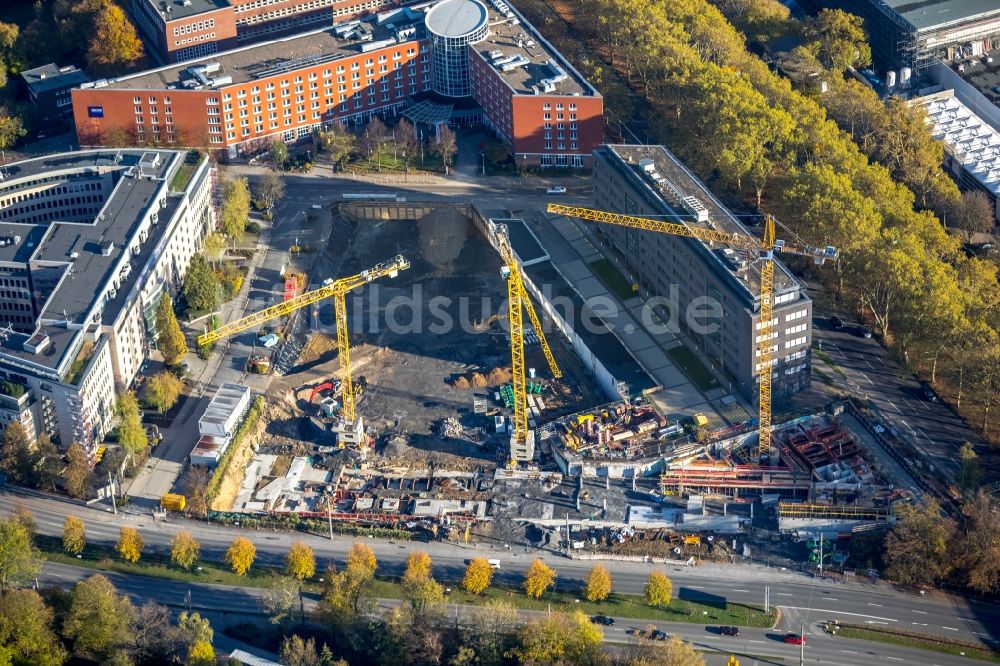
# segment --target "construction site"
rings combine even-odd
[[[655,399],[657,389],[611,330],[588,332],[542,297],[543,285],[561,296],[573,291],[551,267],[544,249],[524,222],[485,215],[471,206],[355,203],[335,207],[329,245],[317,259],[303,293],[287,296],[285,302],[206,334],[212,340],[249,329],[267,336],[301,318],[301,351],[270,382],[259,439],[213,510],[317,518],[429,532],[441,538],[533,543],[582,557],[607,555],[682,560],[731,558],[745,552],[757,526],[792,536],[795,542],[814,534],[842,535],[891,523],[893,503],[911,498],[893,485],[899,470],[839,405],[761,430],[754,419],[713,429],[702,414],[665,414]]]

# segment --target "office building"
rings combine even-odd
[[[518,163],[545,166],[586,166],[603,137],[603,98],[510,6],[499,0],[488,7],[477,0],[445,0],[422,11],[403,8],[317,30],[112,80],[98,81],[73,91],[74,116],[80,145],[106,145],[110,136],[126,134],[133,143],[205,147],[234,155],[264,150],[276,138],[291,143],[333,123],[362,123],[375,115],[392,116],[403,112],[415,122],[432,129],[446,123],[488,126],[511,147]]]
[[[713,366],[731,379],[731,389],[756,402],[760,364],[758,358],[762,343],[771,345],[773,356],[773,396],[788,396],[808,386],[811,367],[811,336],[812,304],[802,284],[779,262],[775,262],[773,340],[760,340],[760,266],[745,251],[692,239],[597,223],[596,230],[614,247],[631,278],[660,303],[651,315],[685,333],[710,360]],[[751,234],[674,155],[661,146],[609,145],[595,151],[594,178],[596,208],[604,210],[686,223],[738,234]]]
[[[216,175],[210,161],[202,159],[178,175],[188,155],[180,151],[126,150],[64,153],[7,164],[0,185],[0,427],[16,418],[35,436],[46,431],[63,449],[76,440],[93,456],[96,444],[113,425],[115,394],[132,386],[154,338],[155,314],[162,293],[176,291],[206,232],[214,227],[213,197]]]
[[[46,65],[23,71],[20,75],[20,84],[24,95],[37,110],[36,120],[38,125],[44,127],[61,124],[71,118],[72,114],[71,90],[89,80],[86,74],[74,66],[59,67],[51,63]]]

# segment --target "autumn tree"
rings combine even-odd
[[[896,511],[897,521],[892,530],[886,535],[883,555],[886,565],[886,575],[892,580],[908,585],[934,585],[948,575],[953,566],[948,549],[955,532],[955,524],[951,519],[943,516],[939,505],[934,499],[927,499],[925,506],[907,505]]]
[[[67,654],[54,630],[54,612],[36,591],[27,589],[16,589],[0,592],[0,659],[3,663],[18,666],[60,666],[66,661]]]
[[[118,394],[115,407],[115,414],[118,419],[118,442],[127,450],[133,453],[138,453],[144,451],[148,444],[148,440],[146,431],[142,424],[139,404],[134,392],[125,391]]]
[[[41,555],[33,545],[31,530],[14,516],[0,520],[0,590],[21,585],[34,578],[41,570],[42,564]]]
[[[493,569],[486,558],[473,558],[468,565],[463,580],[463,587],[469,592],[475,595],[480,595],[490,586],[493,575]]]
[[[64,620],[62,634],[72,640],[75,653],[93,658],[103,663],[109,663],[113,656],[119,659],[130,639],[130,628],[134,614],[134,608],[127,598],[118,594],[116,588],[105,576],[98,574],[81,581],[74,586],[70,599],[70,604]]]
[[[548,566],[540,559],[535,559],[531,564],[525,573],[523,585],[527,596],[536,599],[540,598],[548,589],[554,585],[556,577],[556,571]]]
[[[187,658],[186,664],[189,666],[215,666],[217,662],[215,652],[213,646],[208,642],[200,641],[188,647]]]
[[[200,556],[200,545],[196,539],[187,531],[179,531],[174,536],[171,542],[171,559],[173,563],[187,570],[191,569],[198,560]]]
[[[72,555],[80,555],[85,547],[86,541],[86,528],[83,520],[75,516],[69,516],[64,520],[62,539],[63,551]]]
[[[220,211],[218,227],[224,233],[235,243],[242,239],[245,232],[246,225],[249,218],[251,198],[247,179],[243,177],[237,177],[225,181],[222,188],[222,202]]]
[[[373,578],[377,567],[377,560],[373,549],[365,544],[356,541],[352,546],[347,555],[346,562],[346,566],[349,571],[356,571],[362,578],[369,579]]]
[[[286,666],[338,666],[334,662],[332,652],[325,644],[318,648],[314,638],[302,639],[299,635],[294,635],[283,638],[279,655],[282,664]]]
[[[93,473],[86,453],[80,443],[74,442],[68,447],[66,454],[67,465],[64,474],[67,491],[72,497],[83,499],[89,497],[93,492]]]
[[[147,404],[162,414],[168,410],[176,404],[183,390],[183,382],[173,373],[169,371],[162,371],[148,378],[143,389],[143,397]]]
[[[174,365],[180,362],[188,352],[185,338],[177,320],[172,301],[168,294],[164,293],[161,297],[157,310],[156,319],[157,345],[167,365]]]
[[[225,557],[226,561],[237,575],[242,576],[246,574],[250,569],[254,561],[256,555],[256,551],[255,547],[251,541],[245,537],[235,537],[231,543],[226,553]]]
[[[431,559],[427,553],[420,551],[413,551],[408,556],[406,566],[402,580],[403,584],[405,585],[432,577],[432,563]]]
[[[960,576],[966,586],[982,594],[994,594],[1000,591],[1000,520],[1000,504],[982,489],[962,508],[967,519],[960,533],[953,541],[953,550]]]
[[[665,606],[671,602],[673,589],[671,580],[662,572],[654,570],[649,574],[645,588],[645,596],[648,604],[655,607]]]
[[[207,498],[207,489],[210,478],[210,473],[208,467],[204,465],[193,465],[188,468],[181,484],[187,499],[187,508],[191,513],[201,516],[205,515],[208,509]]]
[[[365,544],[355,542],[349,551],[346,560],[346,567],[340,571],[331,569],[327,575],[321,605],[322,613],[335,623],[356,616],[361,610],[361,602],[367,585],[373,579],[377,566],[377,561],[373,550]]]
[[[553,613],[531,620],[522,626],[518,634],[518,647],[513,651],[522,663],[537,664],[602,664],[607,662],[603,650],[604,633],[581,612],[577,611],[571,614]]]
[[[852,66],[865,67],[871,63],[871,50],[861,17],[839,10],[823,9],[817,16],[808,20],[804,28],[805,36],[818,59],[828,70],[843,71]]]
[[[966,241],[970,241],[975,234],[988,232],[996,223],[994,215],[993,204],[985,193],[979,190],[972,190],[962,193],[961,198],[956,204],[952,213],[947,219],[948,225],[960,231]]]
[[[439,129],[437,140],[433,147],[434,152],[440,157],[445,168],[446,176],[457,152],[457,138],[454,132],[444,124]]]
[[[128,562],[135,563],[140,559],[144,545],[144,541],[139,533],[135,528],[124,527],[120,529],[119,539],[116,544],[116,550],[121,557]]]
[[[410,553],[402,579],[403,587],[413,609],[420,612],[438,604],[443,600],[443,587],[432,577],[432,559],[424,552],[416,551]]]
[[[22,137],[26,135],[27,131],[24,126],[20,117],[10,114],[4,109],[0,108],[0,150],[6,150],[10,148]]]
[[[202,642],[211,644],[214,637],[214,632],[208,619],[195,612],[182,612],[178,618],[178,627],[181,639],[185,645],[191,646],[197,643]]]
[[[693,645],[682,640],[675,635],[664,641],[643,640],[628,647],[627,653],[630,657],[627,662],[628,666],[705,666],[704,658],[696,651]]]
[[[96,71],[114,73],[135,65],[143,56],[142,42],[138,37],[134,27],[120,7],[109,3],[97,16],[95,30],[87,52],[87,62],[89,67]]]
[[[342,169],[351,156],[357,150],[357,139],[355,135],[347,130],[340,122],[333,124],[330,128],[317,132],[317,140],[319,148],[328,153],[330,161],[335,169]]]
[[[289,155],[288,147],[281,139],[275,139],[271,144],[270,151],[270,155],[274,168],[279,171],[283,171]]]
[[[600,565],[595,565],[591,570],[586,581],[585,590],[585,596],[589,602],[597,602],[604,601],[610,594],[612,590],[612,577],[606,568]]]
[[[195,255],[191,260],[184,281],[182,290],[189,309],[199,313],[205,313],[214,311],[220,306],[222,288],[215,274],[201,255]]]
[[[221,259],[226,254],[227,244],[225,238],[221,233],[211,233],[205,237],[203,249],[204,258],[215,267]]]
[[[285,183],[282,176],[272,171],[268,171],[257,179],[254,183],[252,190],[254,203],[260,209],[269,211],[274,207],[275,203],[283,197],[285,192]]]
[[[37,471],[40,460],[38,453],[27,432],[20,421],[14,420],[7,424],[4,429],[0,452],[0,468],[14,484],[33,486],[37,480]]]
[[[285,558],[285,569],[286,573],[300,581],[310,578],[315,574],[316,563],[314,554],[312,548],[300,541],[296,541],[291,547]]]

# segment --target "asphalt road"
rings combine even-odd
[[[799,573],[754,565],[737,564],[688,567],[673,565],[662,567],[672,579],[679,598],[762,604],[765,586],[769,586],[771,603],[782,609],[781,632],[829,619],[891,627],[967,640],[1000,640],[1000,606],[932,592],[923,597],[913,591],[898,590],[884,583],[837,583],[818,580]],[[205,560],[220,560],[229,543],[237,534],[246,534],[256,543],[259,564],[279,565],[293,540],[302,540],[314,548],[322,570],[328,562],[340,565],[354,539],[341,536],[332,540],[316,536],[264,530],[250,530],[185,520],[163,522],[145,514],[121,514],[114,516],[101,509],[13,494],[10,490],[0,491],[0,512],[6,513],[19,503],[33,512],[41,534],[60,536],[66,514],[80,515],[86,522],[88,543],[113,545],[122,526],[136,527],[142,533],[147,549],[167,554],[171,537],[180,529],[188,530],[199,540]],[[503,561],[497,577],[500,582],[519,584],[528,565],[538,555],[558,572],[558,585],[565,589],[578,589],[593,564],[549,552],[526,551],[522,546],[507,550],[483,545],[463,547],[445,543],[395,542],[371,539],[382,574],[401,575],[410,550],[423,549],[433,558],[436,577],[447,580],[460,580],[468,559],[479,555]],[[625,593],[642,594],[651,565],[642,563],[602,561],[614,576],[616,590]]]
[[[221,638],[219,630],[227,624],[243,621],[261,621],[264,591],[260,589],[201,584],[192,584],[134,575],[106,572],[107,576],[119,591],[131,597],[136,604],[151,600],[177,610],[189,608],[209,618],[217,630],[216,637]],[[799,647],[783,643],[784,630],[743,629],[738,637],[722,636],[711,626],[682,623],[652,623],[616,617],[614,626],[601,626],[606,642],[627,643],[634,640],[632,632],[650,625],[693,644],[696,648],[707,652],[708,663],[726,663],[730,654],[753,655],[756,659],[741,656],[741,663],[777,664],[794,662],[799,656]],[[806,628],[807,644],[805,650],[806,664],[828,664],[834,666],[854,666],[864,661],[881,660],[928,666],[954,663],[954,658],[923,651],[828,636],[814,623]],[[70,587],[78,581],[93,574],[93,570],[48,562],[39,577],[39,584]],[[446,612],[458,618],[467,617],[473,612],[472,607],[447,605]],[[307,612],[315,607],[316,599],[307,597],[305,604]],[[522,619],[538,616],[539,612],[521,611]],[[398,601],[380,600],[379,606],[386,609]]]
[[[964,441],[979,442],[978,436],[943,402],[928,402],[919,395],[920,386],[913,376],[900,366],[874,338],[866,339],[855,333],[851,318],[840,315],[847,324],[842,331],[831,331],[828,316],[816,316],[813,334],[816,343],[846,375],[846,379],[828,366],[823,360],[814,356],[813,363],[847,393],[858,395],[872,401],[893,428],[912,442],[934,468],[954,478],[958,473],[957,452]]]

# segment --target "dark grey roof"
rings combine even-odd
[[[886,5],[917,30],[929,30],[949,24],[987,16],[1000,16],[1000,4],[995,0],[884,0]]]
[[[36,95],[50,90],[63,89],[74,87],[89,80],[86,74],[74,66],[60,68],[54,62],[31,69],[23,71],[21,75],[27,85]]]

